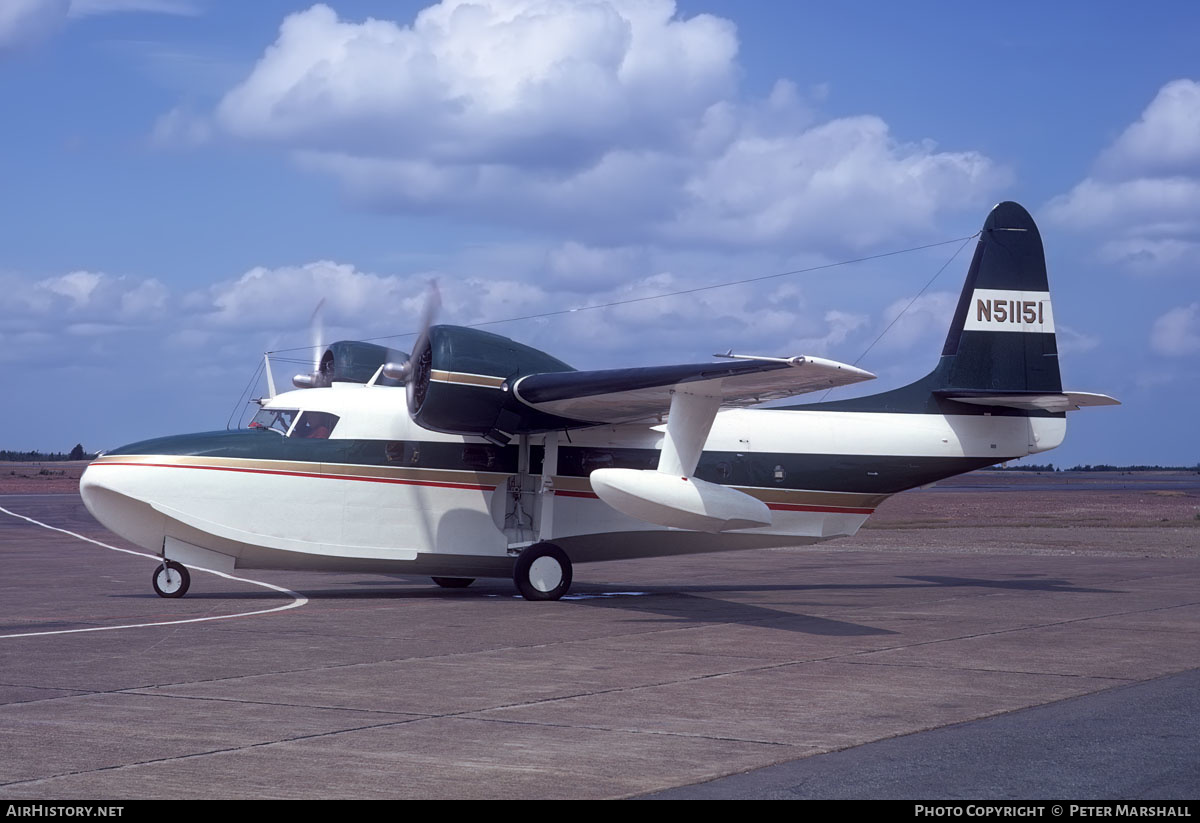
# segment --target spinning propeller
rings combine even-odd
[[[310,331],[313,339],[314,355],[314,361],[313,372],[308,374],[298,374],[293,377],[293,384],[298,388],[310,388],[328,386],[330,381],[329,376],[326,369],[322,369],[322,356],[324,352],[322,311],[326,298],[322,298],[318,303],[310,319]]]
[[[388,362],[383,367],[383,376],[405,383],[407,387],[408,401],[410,410],[419,408],[423,399],[423,394],[428,384],[427,376],[432,364],[432,350],[429,333],[434,319],[441,304],[440,293],[435,282],[431,280],[423,309],[420,328],[410,354],[407,359],[401,362]]]

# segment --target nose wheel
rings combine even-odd
[[[168,598],[177,598],[185,595],[190,585],[190,575],[186,567],[175,561],[166,560],[155,569],[152,579],[153,590],[161,597]]]
[[[572,564],[565,552],[556,545],[548,543],[540,543],[528,547],[519,555],[514,567],[514,581],[521,595],[527,600],[558,600],[568,592],[572,581]]]

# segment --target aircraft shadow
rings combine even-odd
[[[584,583],[575,588],[561,603],[588,608],[609,609],[645,614],[644,620],[659,625],[738,624],[811,635],[848,637],[889,635],[897,633],[881,628],[758,605],[723,600],[710,595],[741,593],[901,590],[944,590],[974,588],[1055,593],[1116,594],[1119,590],[1078,586],[1065,579],[1028,576],[1006,579],[922,575],[902,577],[895,583],[700,585],[635,587]],[[477,581],[470,589],[411,588],[419,580],[407,580],[403,589],[373,580],[350,581],[349,585],[358,588],[300,589],[296,591],[313,600],[393,600],[398,601],[520,599],[507,581]],[[233,592],[192,591],[187,596],[187,600],[224,601],[277,601],[291,596],[269,591]],[[111,596],[136,599],[157,598],[152,592]]]

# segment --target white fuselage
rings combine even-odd
[[[281,454],[278,431],[240,431],[234,453],[203,449],[123,450],[97,458],[81,479],[81,494],[91,513],[110,530],[147,549],[205,568],[277,568],[374,571],[472,576],[508,576],[514,550],[537,541],[554,541],[577,562],[655,555],[803,544],[855,533],[878,504],[893,492],[984,465],[1056,447],[1065,435],[1064,417],[916,414],[736,408],[718,413],[703,451],[729,457],[714,470],[728,473],[728,484],[764,502],[772,515],[768,526],[711,534],[656,526],[618,513],[594,495],[584,469],[560,473],[560,452],[586,449],[591,457],[645,451],[652,467],[663,440],[662,426],[627,424],[529,436],[528,441],[543,457],[526,477],[513,466],[488,468],[492,446],[483,440],[420,429],[404,411],[404,389],[339,382],[331,388],[287,392],[268,401],[267,407],[327,412],[339,418],[322,452]],[[338,444],[390,444],[386,460],[355,461],[353,448],[336,451]],[[422,447],[463,458],[432,468],[414,454]],[[814,454],[830,468],[803,475],[814,480],[796,487],[806,457]],[[738,483],[753,467],[758,481]]]

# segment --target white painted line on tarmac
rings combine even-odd
[[[188,567],[196,571],[201,571],[232,580],[246,583],[280,592],[292,597],[294,601],[282,606],[248,612],[168,621],[96,627],[15,634],[0,635],[0,639],[116,630],[174,625],[240,618],[283,611],[300,607],[308,603],[308,598],[285,588],[264,582],[238,577],[221,572],[197,567]],[[47,529],[65,534],[110,550],[138,556],[161,562],[161,558],[155,555],[113,546],[104,543],[68,530],[62,529],[0,507],[0,512],[26,521]]]

